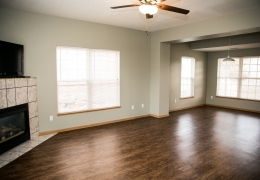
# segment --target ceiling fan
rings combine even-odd
[[[183,9],[176,7],[165,5],[160,3],[167,0],[139,0],[141,4],[135,4],[120,6],[111,7],[111,9],[116,9],[121,8],[132,7],[139,6],[139,11],[144,14],[145,14],[147,19],[153,18],[153,15],[157,13],[158,9],[165,10],[178,13],[184,14],[188,14],[189,12],[189,10]]]

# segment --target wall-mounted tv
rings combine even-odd
[[[23,45],[16,44],[8,42],[2,41],[0,41],[0,78],[13,77],[22,77],[24,74],[23,62],[23,58],[24,50]]]

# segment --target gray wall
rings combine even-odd
[[[197,50],[210,48],[215,47],[227,47],[229,44],[229,37],[230,39],[230,47],[238,45],[244,45],[258,43],[256,44],[260,43],[260,34],[259,32],[257,33],[252,33],[239,35],[226,37],[209,39],[207,40],[195,41],[190,43],[191,49],[197,49]]]
[[[205,104],[206,100],[206,68],[207,58],[207,54],[208,53],[191,50],[189,44],[187,43],[183,43],[179,44],[172,44],[171,47],[170,73],[170,110],[174,110],[187,107]],[[194,98],[182,99],[180,99],[180,95],[181,73],[181,57],[183,56],[194,57],[195,59],[195,71],[194,94]],[[176,98],[176,102],[175,104],[175,100]]]
[[[160,82],[167,82],[168,85],[170,83],[170,79],[169,75],[170,71],[170,61],[169,63],[170,55],[170,48],[171,48],[170,44],[165,43],[161,43],[160,45],[162,50],[160,52],[160,60],[161,58],[160,64],[160,68],[163,70],[160,77]],[[169,101],[169,86],[165,86],[165,84],[164,83],[160,83],[160,88],[162,88],[166,90],[164,91],[160,91],[159,98],[160,105],[162,102]],[[169,114],[169,104],[165,105],[167,106],[166,108],[162,106],[160,106],[159,111],[160,116],[164,116]]]
[[[169,82],[164,80],[163,78],[168,70],[168,67],[164,66],[161,66],[161,61],[165,61],[162,63],[169,64],[162,58],[161,54],[164,50],[164,48],[168,49],[167,45],[163,47],[160,45],[165,42],[172,42],[180,40],[193,40],[199,37],[208,37],[212,35],[221,34],[229,35],[235,32],[241,32],[246,30],[252,32],[253,29],[260,27],[260,23],[259,19],[260,15],[260,7],[257,8],[230,14],[193,23],[154,32],[152,32],[151,37],[151,72],[150,89],[150,114],[164,115],[165,112],[169,111],[169,98],[167,99],[170,86]],[[170,61],[170,58],[167,60]]]
[[[256,28],[260,27],[259,15],[260,13],[260,8],[253,9],[194,23],[155,32],[148,36],[144,32],[140,31],[93,23],[24,12],[0,8],[0,39],[6,41],[12,42],[25,45],[25,75],[35,76],[38,80],[38,95],[40,126],[40,132],[109,121],[110,120],[125,118],[147,114],[163,115],[169,112],[169,90],[170,83],[166,77],[169,77],[170,51],[170,45],[161,43],[172,41],[216,34],[233,32]],[[57,96],[56,73],[56,59],[55,54],[56,46],[66,46],[118,50],[119,50],[121,59],[120,65],[121,91],[121,108],[117,109],[86,113],[57,117]],[[49,116],[54,114],[54,122],[49,122]],[[141,103],[145,103],[145,108],[141,108]],[[135,105],[135,109],[131,111],[131,105]],[[230,27],[225,25],[230,23]]]
[[[41,132],[84,125],[96,123],[142,115],[149,114],[149,108],[150,70],[150,34],[148,37],[145,32],[141,31],[87,22],[55,17],[0,8],[0,39],[2,40],[25,45],[25,75],[37,77],[38,99],[39,119]],[[120,90],[121,108],[117,109],[92,112],[57,117],[57,95],[56,72],[56,46],[64,46],[79,47],[103,49],[120,50],[120,75],[121,81]],[[50,122],[48,117],[54,114],[54,121]],[[131,111],[131,105],[135,105],[135,109]],[[142,103],[144,103],[144,108],[140,108]]]
[[[208,53],[207,74],[207,89],[206,104],[210,104],[222,106],[226,106],[235,108],[248,109],[246,110],[260,111],[260,102],[247,100],[243,100],[226,98],[222,98],[216,97],[217,76],[218,58],[222,58],[227,56],[227,51],[222,51],[218,52],[210,52]],[[260,56],[260,49],[258,48],[256,49],[252,49],[238,50],[230,51],[230,55],[233,57],[255,56]],[[213,99],[210,98],[210,96],[213,96]]]

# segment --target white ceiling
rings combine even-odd
[[[109,7],[116,6],[134,4],[140,3],[138,0],[0,0],[0,7],[3,7],[44,14],[80,20],[93,22],[140,30],[146,30],[146,21],[145,16],[139,12],[138,7],[133,7],[113,10]],[[237,12],[255,8],[260,6],[260,0],[166,0],[163,4],[174,6],[181,8],[190,10],[189,15],[184,15],[162,10],[159,10],[153,19],[148,20],[148,31],[155,31],[199,21]]]

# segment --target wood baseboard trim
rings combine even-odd
[[[87,128],[98,126],[102,126],[103,125],[116,123],[125,121],[132,120],[145,117],[149,117],[150,115],[148,114],[146,115],[136,116],[134,117],[126,118],[115,120],[113,120],[105,122],[98,123],[86,125],[74,127],[61,129],[49,131],[41,132],[39,132],[39,136],[41,136],[51,134],[62,132],[70,131],[75,130]]]
[[[136,116],[134,117],[126,118],[104,122],[87,125],[80,126],[68,128],[61,129],[49,131],[43,132],[39,132],[39,136],[40,136],[57,133],[62,132],[70,131],[75,130],[87,128],[98,126],[102,126],[103,125],[116,123],[125,121],[132,120],[140,118],[148,117],[151,116],[157,118],[162,118],[167,117],[170,115],[168,114],[162,115],[160,116],[152,114],[148,114],[146,115]],[[168,112],[173,112],[183,110],[199,107],[204,106],[220,107],[221,108],[231,109],[245,111],[249,112],[260,113],[260,111],[251,110],[239,108],[236,108],[227,106],[223,106],[211,104],[200,104],[202,105],[191,106],[183,108],[171,110]]]
[[[78,111],[63,113],[58,113],[57,116],[61,116],[68,115],[76,114],[90,112],[99,111],[112,109],[121,108],[121,106],[117,106],[113,107],[106,108],[94,109],[88,110]]]
[[[238,108],[226,106],[217,105],[211,104],[206,104],[206,106],[218,107],[223,108],[236,110],[245,111],[249,112],[260,113],[260,111],[250,110],[248,109]]]
[[[189,109],[199,107],[204,106],[207,104],[203,104],[199,105],[191,106],[188,107],[176,109],[171,110],[168,112],[172,112],[179,111]]]
[[[170,116],[168,115],[170,114],[167,114],[159,116],[158,115],[150,114],[150,116],[157,118],[162,118]]]

